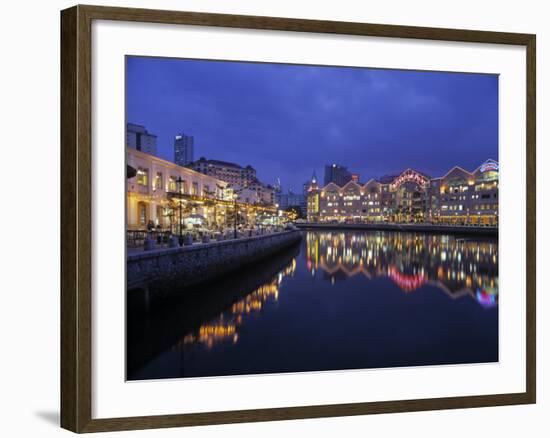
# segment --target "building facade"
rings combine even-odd
[[[255,203],[267,205],[275,205],[275,191],[272,185],[265,184],[258,180],[256,171],[252,166],[248,165],[244,167],[235,163],[217,160],[208,159],[201,157],[200,159],[186,166],[199,172],[216,178],[228,183],[242,199],[246,199],[255,200]]]
[[[137,170],[136,176],[127,180],[127,229],[132,230],[142,230],[147,228],[150,223],[162,229],[168,229],[175,226],[178,220],[176,211],[181,201],[186,216],[204,217],[206,224],[221,222],[224,212],[223,208],[214,209],[214,203],[224,204],[233,200],[233,195],[226,182],[175,164],[151,155],[127,147],[127,164]]]
[[[131,148],[148,154],[155,155],[157,154],[157,136],[148,132],[144,126],[131,123],[127,123],[126,132],[126,144],[127,148]]]
[[[488,160],[472,172],[468,171],[456,166],[438,181],[434,180],[434,185],[433,189],[435,201],[439,203],[434,209],[438,222],[451,223],[475,223],[496,225],[498,221],[498,202],[499,168],[498,163],[493,160]]]
[[[215,177],[232,185],[242,187],[247,186],[255,180],[257,180],[256,171],[252,166],[248,165],[243,167],[235,163],[218,160],[208,159],[201,157],[198,160],[188,164],[187,167],[203,174]]]
[[[177,165],[181,166],[185,166],[194,161],[194,137],[186,135],[183,133],[178,133],[174,138],[174,161]]]
[[[247,190],[255,193],[256,203],[264,205],[275,205],[275,191],[273,186],[263,183],[254,177],[252,180],[247,183],[244,187]]]
[[[127,230],[132,231],[142,231],[152,228],[177,233],[181,226],[188,230],[195,228],[212,231],[230,229],[237,225],[248,227],[276,223],[281,220],[281,214],[272,202],[273,190],[260,191],[254,183],[240,193],[227,182],[209,175],[190,169],[131,148],[127,148],[127,165],[135,170],[127,180]]]
[[[309,221],[318,222],[422,222],[449,224],[498,225],[498,161],[488,160],[471,172],[456,166],[442,177],[434,178],[413,169],[407,169],[399,175],[378,180],[372,179],[364,184],[351,180],[341,186],[332,182],[320,188],[315,178],[312,178],[308,191],[307,209]]]

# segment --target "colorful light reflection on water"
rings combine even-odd
[[[242,272],[207,290],[197,288],[188,295],[223,295],[229,284],[236,290],[243,284],[242,293],[218,313],[206,312],[202,323],[186,324],[193,312],[194,302],[163,310],[162,316],[148,316],[146,328],[140,327],[147,349],[154,353],[128,373],[129,379],[206,376],[445,364],[491,362],[498,360],[498,242],[493,239],[458,238],[451,236],[388,232],[329,232],[307,231],[299,249],[289,255],[282,268],[274,269],[267,261],[249,271]],[[265,278],[259,285],[247,290],[250,278],[261,274]],[[209,306],[197,306],[197,315]],[[180,333],[173,343],[166,341]]]

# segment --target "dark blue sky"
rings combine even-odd
[[[195,160],[201,156],[253,165],[262,181],[273,184],[279,176],[285,190],[291,187],[298,191],[315,169],[321,180],[325,164],[337,162],[360,174],[361,182],[387,174],[396,174],[410,166],[433,176],[441,176],[456,164],[471,171],[488,158],[498,159],[498,76],[488,75],[292,65],[127,57],[127,121],[145,125],[150,132],[158,135],[158,155],[173,162],[173,136],[180,131],[195,137]]]

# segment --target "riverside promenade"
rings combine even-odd
[[[388,223],[325,223],[303,222],[301,223],[296,223],[295,226],[301,229],[344,230],[361,230],[384,231],[411,232],[446,234],[473,235],[478,236],[498,237],[498,227],[494,226],[475,226],[427,224],[410,224]]]
[[[159,283],[170,282],[180,289],[198,283],[210,281],[218,277],[272,255],[300,241],[302,234],[298,229],[289,229],[283,231],[204,243],[195,243],[188,246],[137,251],[133,250],[127,253],[127,290],[142,287],[148,288],[151,283]]]

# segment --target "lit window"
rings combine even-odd
[[[145,226],[146,224],[147,218],[146,205],[143,203],[139,203],[138,205],[139,213],[138,211],[139,217],[139,223],[141,226]]]
[[[138,185],[147,186],[148,184],[148,169],[143,168],[139,167],[137,173],[137,183]]]
[[[155,188],[163,190],[163,176],[161,172],[157,172],[155,178]]]
[[[168,190],[171,192],[176,192],[177,189],[176,184],[176,177],[172,176],[169,177]]]

